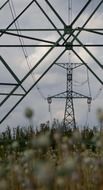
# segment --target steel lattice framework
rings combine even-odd
[[[65,109],[64,113],[63,126],[65,130],[68,128],[76,128],[76,121],[75,117],[74,104],[73,99],[87,99],[88,104],[91,104],[92,97],[91,96],[87,96],[80,93],[74,91],[73,88],[73,70],[79,67],[83,66],[83,64],[79,63],[74,63],[70,62],[68,63],[56,63],[56,65],[61,67],[62,68],[66,70],[66,78],[67,76],[66,83],[66,91],[60,93],[52,96],[49,96],[47,99],[49,104],[53,103],[52,102],[52,99],[64,99],[66,100]]]
[[[42,2],[39,0],[32,0],[27,4],[26,2],[24,8],[14,15],[14,19],[6,26],[3,28],[0,27],[0,45],[1,51],[0,62],[6,70],[9,73],[13,80],[6,82],[0,82],[0,87],[10,87],[10,91],[6,92],[1,91],[0,94],[1,98],[0,105],[1,113],[3,110],[3,114],[0,123],[1,124],[17,106],[28,94],[38,83],[46,74],[50,70],[54,64],[58,62],[68,51],[71,51],[74,56],[90,71],[99,82],[103,85],[103,78],[99,76],[90,64],[85,61],[84,57],[81,56],[77,50],[77,48],[82,48],[86,53],[100,69],[102,75],[103,69],[103,65],[99,59],[93,53],[90,48],[102,48],[103,44],[101,42],[101,38],[103,35],[103,28],[98,27],[96,28],[91,27],[91,28],[86,27],[93,17],[97,12],[103,5],[103,0],[97,0],[88,15],[88,18],[84,19],[80,25],[76,26],[76,24],[80,18],[83,14],[91,5],[93,1],[91,0],[85,1],[83,6],[75,16],[72,22],[68,25],[64,20],[50,0],[42,0]],[[6,56],[2,55],[4,48],[10,49],[19,48],[45,48],[45,50],[38,59],[34,64],[26,74],[21,78],[10,65],[6,60]],[[40,12],[45,18],[50,25],[47,24],[45,28],[42,27],[40,28],[35,27],[38,23],[37,18],[34,18],[33,21],[36,24],[34,28],[26,27],[28,28],[23,28],[13,27],[19,20],[21,23],[21,19],[32,6],[32,8],[36,7]],[[57,52],[55,56],[53,56],[49,64],[46,64],[45,68],[39,75],[31,85],[27,88],[25,87],[25,83],[28,78],[34,72],[43,64],[45,65],[45,61],[49,56],[53,55],[54,49],[56,53]],[[89,34],[96,35],[97,41],[93,43],[90,42],[89,44],[83,42],[81,36],[84,32]],[[14,98],[12,97],[17,97],[15,104],[10,104],[9,110],[4,109],[4,107],[10,98]],[[56,36],[56,40],[52,40],[44,37],[43,33],[51,33],[55,32]],[[11,0],[7,0],[1,5],[0,9],[1,13],[6,6],[7,7]],[[55,19],[45,10],[45,6],[48,6],[48,8],[60,24],[55,23]],[[19,44],[16,40],[13,44],[13,38],[22,39],[26,42]],[[4,40],[4,37],[6,38],[9,40]],[[42,23],[42,16],[40,21]],[[40,38],[38,37],[40,32]],[[38,34],[36,38],[36,34]],[[2,69],[0,72],[2,73]]]

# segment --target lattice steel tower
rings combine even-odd
[[[72,80],[73,74],[73,70],[76,66],[77,63],[83,64],[97,81],[103,85],[103,63],[102,59],[103,45],[103,18],[98,17],[100,9],[100,14],[103,8],[103,0],[95,0],[97,1],[87,0],[82,1],[80,0],[67,0],[63,1],[57,0],[30,0],[26,1],[2,0],[0,3],[0,114],[0,124],[4,122],[6,119],[13,111],[31,91],[43,78],[54,65],[61,62],[64,62],[62,65],[66,69],[67,73],[67,78],[66,91],[55,96],[57,98],[66,98],[65,115],[64,120],[65,126],[70,125],[76,126],[75,121],[74,112],[73,99],[80,98],[91,98],[73,91]],[[68,2],[73,2],[75,8],[73,17],[72,21],[66,22],[66,15],[65,17]],[[67,51],[72,53],[75,57],[77,61],[68,61],[65,65],[65,59],[63,60],[63,56],[67,55]],[[32,63],[29,61],[32,56],[30,55],[34,55]],[[92,20],[96,14],[96,22]],[[23,54],[21,59],[20,49]],[[25,70],[28,64],[29,69]],[[31,82],[31,75],[33,80]],[[68,18],[70,20],[70,14]],[[37,77],[33,77],[34,74]],[[68,8],[70,9],[70,5]]]
[[[88,106],[90,106],[92,98],[91,96],[87,96],[74,91],[73,88],[73,70],[83,65],[84,64],[76,63],[68,62],[70,63],[57,63],[55,64],[66,70],[66,91],[60,93],[52,96],[49,96],[47,99],[49,104],[49,108],[51,103],[52,103],[52,99],[64,99],[66,100],[65,105],[64,117],[63,122],[63,127],[66,128],[76,128],[76,123],[74,107],[73,99],[87,99]],[[50,112],[50,109],[49,110]]]

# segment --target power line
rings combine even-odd
[[[94,102],[98,97],[99,97],[103,90],[103,85],[102,85],[97,92],[97,93],[93,99]]]
[[[89,90],[89,95],[92,96],[91,90],[90,81],[89,72],[87,68],[87,78]],[[103,85],[101,85],[101,86],[97,92],[95,96],[95,98],[94,96],[92,100],[95,101],[101,93],[103,89]]]
[[[76,83],[78,84],[72,84],[75,86],[80,87],[78,86],[83,86],[88,82],[87,79],[85,81],[81,82],[74,80],[72,81]]]
[[[24,42],[23,38],[19,36],[17,37],[19,37],[19,41],[21,45],[22,51],[26,61],[27,65],[29,69],[30,72],[31,69],[31,62],[30,64],[28,53],[25,47],[24,46],[25,43]],[[12,0],[10,0],[9,3],[9,7],[12,15],[13,20],[15,20],[16,16],[16,13],[14,5]],[[18,20],[14,22],[15,27],[17,31],[18,36],[19,35],[22,35],[22,32],[20,30],[20,26]],[[41,97],[45,100],[46,100],[46,99],[39,86],[37,84],[36,87]],[[34,83],[35,81],[35,77],[33,73],[31,73],[31,76],[33,80]],[[11,1],[11,5],[10,2],[10,1]]]

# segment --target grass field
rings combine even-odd
[[[84,128],[81,132],[78,128],[76,129],[66,129],[65,131],[59,126],[55,123],[50,130],[48,124],[42,124],[39,131],[36,128],[35,132],[32,127],[24,128],[17,127],[11,131],[9,126],[6,131],[0,134],[0,190],[63,190],[103,190],[103,134],[99,132],[96,128],[92,129]]]

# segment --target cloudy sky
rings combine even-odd
[[[28,122],[24,116],[24,111],[27,107],[31,107],[34,111],[35,115],[34,120],[35,125],[39,125],[37,124],[51,119],[50,114],[48,111],[48,105],[45,99],[49,96],[62,92],[66,90],[66,74],[65,70],[55,65],[54,65],[43,78],[43,79],[39,81],[38,86],[35,86],[32,90],[17,107],[6,119],[1,125],[1,127],[5,128],[5,126],[9,125],[13,127],[17,125],[24,125]],[[54,29],[55,25],[59,29],[64,29],[64,25],[58,18],[48,5],[45,0],[37,0],[36,2],[34,1],[31,5],[25,12],[18,20],[17,24],[12,24],[9,29],[14,29],[19,24],[19,29]],[[0,55],[5,61],[21,81],[29,71],[29,69],[34,67],[45,54],[49,51],[51,47],[28,47],[24,48],[25,53],[28,57],[26,60],[23,53],[23,49],[18,47],[0,47]],[[95,78],[91,72],[87,70],[86,66],[82,66],[74,70],[73,75],[73,90],[83,94],[89,97],[89,93],[87,77],[87,73],[89,73],[90,84],[92,97],[93,99],[91,107],[91,111],[88,117],[88,124],[92,126],[97,123],[96,116],[96,112],[97,108],[103,107],[103,103],[102,96],[103,98],[102,86],[100,82]],[[103,73],[101,68],[98,64],[102,65],[103,59],[103,48],[94,46],[95,47],[86,47],[86,50],[82,47],[73,47],[74,50],[88,66],[94,73],[96,73],[100,80],[103,81]],[[87,2],[86,0],[72,0],[71,12],[69,10],[69,0],[48,0],[51,4],[59,14],[65,24],[67,25],[74,20],[83,7]],[[0,28],[5,29],[12,23],[13,17],[17,16],[30,4],[31,0],[10,0],[0,11]],[[34,83],[46,70],[63,51],[66,47],[55,47],[45,58],[27,79],[22,84],[27,91]],[[22,31],[21,34],[27,36],[34,38],[42,39],[47,41],[56,42],[65,31],[60,31],[60,34],[56,31],[25,31],[27,32]],[[79,43],[87,45],[94,44],[103,44],[103,35],[96,34],[82,30],[78,37],[79,41],[75,40],[73,45],[78,45]],[[76,122],[80,125],[85,125],[87,118],[87,110],[88,112],[87,100],[78,100],[74,101],[75,114],[76,118]],[[78,27],[82,27],[101,1],[102,0],[96,0],[92,1],[74,24],[72,29],[77,29]],[[85,29],[103,28],[103,2],[94,15],[85,26]],[[65,104],[65,100],[57,100],[53,99],[51,107],[52,119],[55,118],[62,120],[64,113]],[[11,96],[0,108],[0,121],[16,103],[21,97]],[[16,83],[15,79],[14,79],[0,60],[0,83]],[[21,38],[16,37],[9,34],[3,34],[0,38],[0,45],[20,45]],[[48,45],[48,43],[24,38],[22,42],[25,45]],[[64,51],[66,52],[59,58],[57,62],[61,63],[65,63],[69,62],[68,51]],[[0,93],[10,93],[15,86],[0,86]],[[81,63],[81,61],[71,50],[71,63]],[[50,22],[42,12],[38,5],[40,5],[52,22],[52,25]],[[20,86],[14,93],[23,93],[23,89]],[[4,4],[4,0],[0,0],[0,8]],[[0,102],[1,104],[5,96],[0,96]],[[89,55],[87,51],[91,52],[95,59]],[[8,32],[17,34],[16,31],[8,31]],[[59,43],[62,44],[63,40],[61,39]],[[74,33],[75,36],[77,34],[77,30]],[[96,63],[95,58],[97,59],[98,63]],[[68,34],[64,37],[67,38]],[[74,39],[72,37],[70,40]],[[100,90],[102,92],[99,94]],[[39,87],[40,91],[37,88]]]

